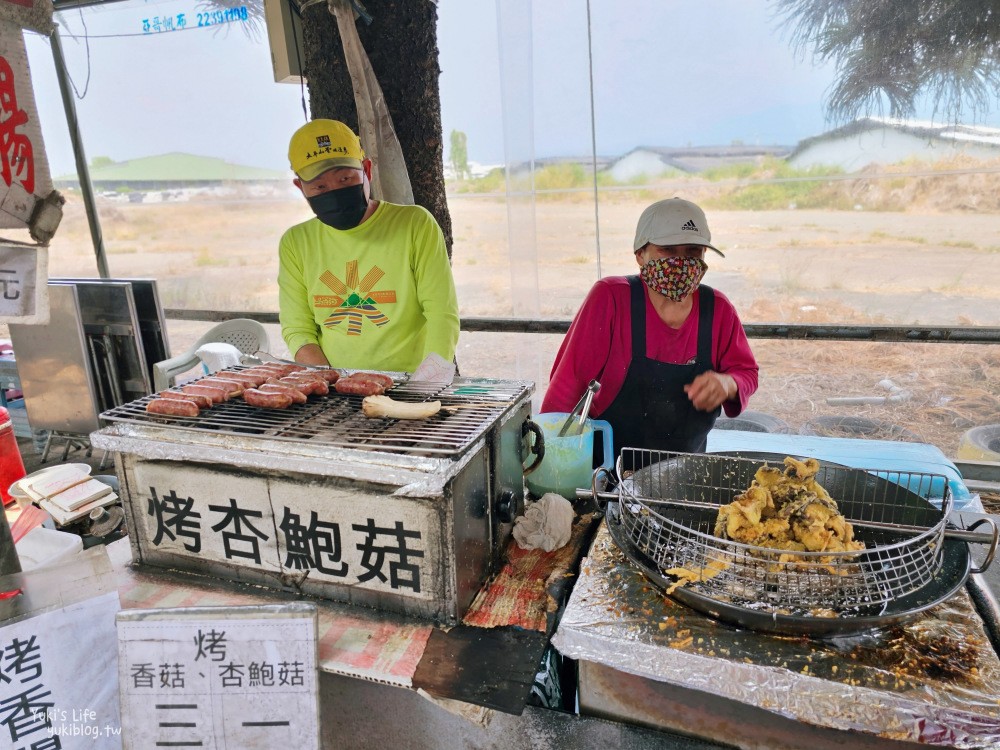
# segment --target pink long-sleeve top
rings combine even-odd
[[[590,380],[597,379],[602,385],[593,400],[590,416],[599,417],[612,403],[623,386],[632,356],[630,300],[629,286],[626,277],[606,277],[594,285],[577,314],[557,354],[550,375],[550,380],[540,412],[570,412],[583,394]],[[719,291],[715,289],[712,356],[714,370],[732,376],[738,387],[738,398],[724,402],[725,414],[734,418],[745,409],[758,384],[758,367],[739,318],[731,302]],[[699,291],[695,290],[691,313],[679,329],[673,329],[662,322],[649,299],[645,296],[646,326],[646,356],[664,363],[685,364],[694,360],[697,350]]]

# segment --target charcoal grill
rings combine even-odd
[[[145,411],[150,395],[101,413],[106,426],[92,435],[93,445],[114,454],[135,559],[144,564],[185,569],[443,621],[459,619],[486,578],[497,568],[518,507],[523,503],[522,432],[530,414],[531,382],[457,377],[452,383],[409,382],[403,373],[385,373],[395,378],[391,398],[402,401],[442,401],[442,412],[425,420],[368,419],[361,413],[361,397],[334,393],[285,409],[260,409],[235,398],[189,418],[152,415]]]
[[[865,550],[846,552],[789,552],[735,542],[713,535],[718,510],[749,487],[758,468],[768,463],[782,468],[783,456],[736,456],[662,453],[625,448],[619,464],[644,467],[619,484],[617,500],[609,510],[609,529],[617,545],[655,582],[680,601],[719,619],[764,631],[802,635],[844,634],[902,621],[950,597],[963,584],[971,569],[967,544],[947,528],[952,504],[946,479],[927,473],[854,469],[830,464],[822,465],[816,479],[838,503],[840,511],[854,526],[855,538],[865,543]],[[986,566],[996,550],[997,528],[990,520],[992,535],[973,535],[973,539],[991,544]],[[923,498],[940,493],[938,507]],[[681,586],[671,570],[690,580]]]
[[[442,412],[427,420],[395,420],[367,419],[361,412],[361,397],[333,393],[282,409],[253,408],[240,399],[233,399],[202,412],[196,417],[167,417],[146,413],[145,406],[155,396],[148,396],[102,413],[101,418],[107,422],[124,422],[196,433],[200,436],[257,436],[271,440],[398,454],[419,454],[453,457],[465,452],[488,426],[524,394],[525,384],[518,382],[487,381],[471,382],[463,380],[449,384],[422,382],[405,382],[405,378],[397,374],[391,396],[394,400],[410,402],[442,401]],[[233,367],[233,373],[250,368]],[[225,370],[214,377],[224,377]]]

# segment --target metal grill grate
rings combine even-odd
[[[619,465],[644,466],[620,484],[618,509],[612,516],[614,538],[624,540],[623,550],[665,574],[692,574],[688,589],[710,599],[763,612],[801,616],[847,616],[869,613],[930,583],[942,565],[943,534],[952,503],[944,477],[923,473],[852,469],[824,464],[815,478],[838,503],[840,511],[854,526],[855,538],[865,543],[866,549],[853,552],[795,552],[790,560],[781,557],[789,552],[748,545],[715,536],[714,529],[719,507],[731,502],[751,485],[755,472],[765,461],[725,456],[659,453],[625,448]],[[936,508],[922,497],[941,491],[942,508]]]
[[[409,454],[460,455],[501,417],[503,413],[529,393],[530,383],[476,379],[457,379],[452,383],[407,382],[397,379],[397,385],[388,394],[395,400],[412,402],[441,401],[443,410],[433,417],[417,420],[368,419],[361,412],[362,397],[338,394],[332,388],[328,396],[310,396],[308,404],[294,405],[286,409],[267,409],[252,407],[237,398],[203,411],[196,417],[171,417],[149,414],[144,407],[155,396],[148,396],[101,413],[105,421],[152,425],[202,434],[227,434],[303,443],[320,443],[326,446]]]

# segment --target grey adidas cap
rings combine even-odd
[[[711,235],[704,212],[692,202],[677,197],[659,201],[646,208],[642,213],[638,221],[634,243],[634,251],[637,252],[648,243],[662,246],[685,245],[700,245],[712,249],[721,256],[725,257],[723,253],[711,243]]]

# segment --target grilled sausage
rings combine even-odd
[[[253,375],[266,373],[283,375],[306,370],[307,368],[301,365],[290,363],[266,362],[261,364],[239,370],[223,370],[215,374],[224,377],[228,377],[235,374],[249,374]]]
[[[380,384],[375,381],[351,377],[340,378],[334,385],[335,390],[339,393],[350,395],[370,396],[383,394],[384,390]]]
[[[158,398],[167,398],[176,400],[193,401],[197,404],[200,409],[210,409],[213,403],[211,399],[207,396],[196,394],[182,393],[168,390],[158,394]]]
[[[197,384],[200,385],[223,388],[229,397],[239,396],[245,388],[244,384],[236,380],[226,378],[214,377],[200,379]]]
[[[307,368],[301,365],[290,363],[266,362],[259,365],[254,365],[251,369],[254,371],[272,371],[279,372],[283,375],[306,370]]]
[[[270,375],[279,372],[285,372],[284,368],[268,365],[257,365],[242,371],[242,374],[254,376],[265,374]]]
[[[383,388],[383,390],[389,390],[394,386],[394,382],[392,378],[381,373],[369,372],[358,372],[351,375],[350,377],[371,380],[380,384]]]
[[[303,404],[307,403],[307,396],[299,390],[293,387],[283,383],[272,383],[268,382],[259,386],[257,390],[266,393],[284,393],[292,397],[292,403]]]
[[[199,409],[198,404],[193,401],[169,398],[156,398],[147,403],[146,410],[148,413],[160,415],[190,417],[196,417],[199,413]]]
[[[307,395],[320,394],[324,387],[328,394],[328,387],[325,382],[317,379],[303,378],[295,378],[288,376],[278,380],[279,384],[287,385],[296,389]]]
[[[296,371],[288,374],[282,377],[298,379],[313,380],[326,382],[326,380],[317,370],[304,370],[302,371]]]
[[[252,370],[245,370],[240,372],[225,375],[227,378],[237,380],[242,383],[251,385],[249,387],[254,387],[265,382],[271,374],[260,372],[255,372]]]
[[[183,385],[180,392],[207,396],[211,399],[213,403],[221,403],[228,400],[228,395],[225,389],[210,386],[198,385],[193,384],[191,385]]]
[[[292,371],[282,366],[262,365],[264,366],[256,366],[247,371],[253,374],[265,374],[274,377],[281,377],[292,372]]]
[[[292,396],[286,393],[269,393],[253,388],[244,391],[242,395],[245,402],[251,406],[263,408],[279,409],[287,408],[292,405],[293,400]]]
[[[320,369],[311,370],[310,372],[314,373],[324,378],[327,383],[332,385],[340,378],[340,374],[337,370],[320,368]]]
[[[327,395],[329,392],[329,386],[327,382],[322,376],[302,373],[294,373],[281,380],[292,380],[300,382],[313,384],[312,393],[318,395]]]

